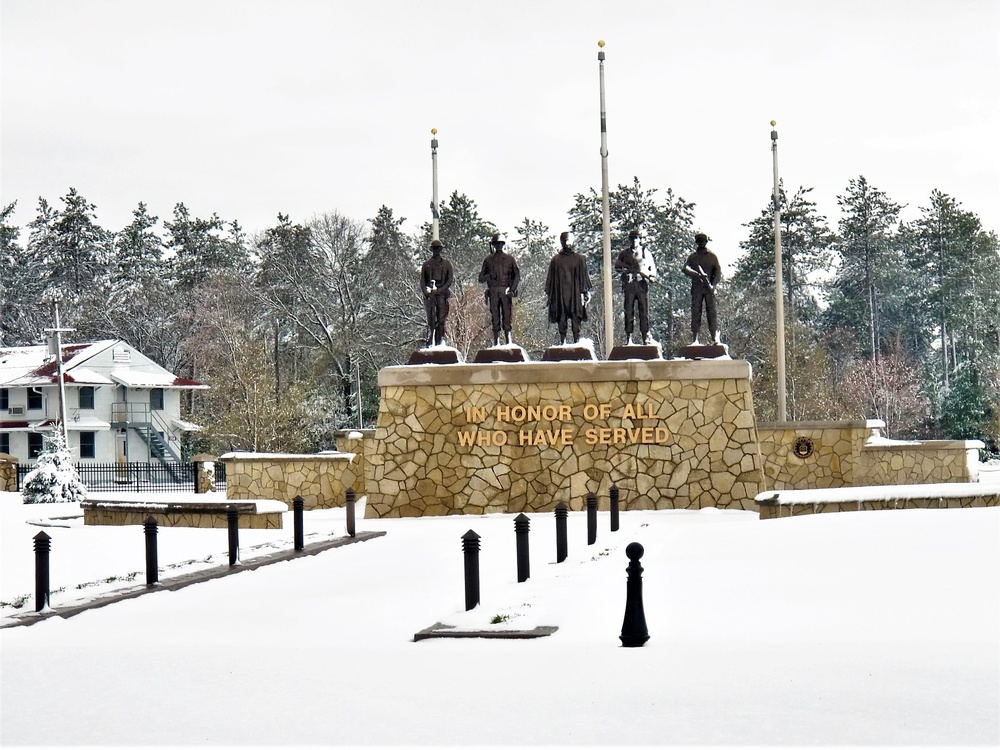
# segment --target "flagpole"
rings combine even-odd
[[[598,54],[600,77],[600,115],[602,174],[602,221],[603,243],[603,265],[602,269],[604,301],[605,335],[604,356],[608,357],[614,345],[614,317],[612,307],[613,302],[611,268],[610,207],[609,195],[607,133],[606,120],[604,64],[605,56],[603,48],[605,43],[602,39],[598,44],[600,49]]]
[[[438,142],[436,137],[437,129],[432,127],[431,131],[432,135],[431,145],[432,157],[432,201],[431,205],[432,215],[432,240],[440,240],[439,231],[438,188],[437,155]]]
[[[771,120],[772,129],[771,133],[773,166],[773,192],[775,276],[776,346],[777,372],[777,394],[778,422],[787,422],[786,403],[785,342],[783,298],[783,285],[780,199],[777,148],[778,135],[775,127],[777,121]]]

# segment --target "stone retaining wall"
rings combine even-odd
[[[264,498],[278,499],[291,505],[296,495],[304,498],[304,509],[343,507],[346,493],[347,488],[354,488],[360,497],[363,492],[363,479],[357,454],[340,452],[328,452],[310,455],[248,453],[238,452],[223,455],[220,460],[226,463],[227,497],[233,499]]]
[[[729,360],[660,362],[575,362],[387,367],[380,372],[381,401],[377,427],[366,473],[367,517],[387,517],[496,512],[512,513],[550,510],[560,501],[573,510],[583,509],[587,492],[597,492],[606,508],[608,488],[614,483],[620,488],[623,509],[718,507],[757,510],[753,499],[761,487],[761,468],[747,362]]]

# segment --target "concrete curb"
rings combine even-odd
[[[531,630],[458,630],[453,626],[443,624],[439,622],[414,634],[413,642],[434,638],[478,638],[501,639],[529,639],[550,636],[558,630],[558,626],[538,626]]]

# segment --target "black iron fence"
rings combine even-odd
[[[113,463],[77,463],[75,468],[82,482],[90,491],[153,492],[193,492],[195,488],[196,463],[148,462],[117,462]],[[217,491],[226,491],[226,465],[221,462],[215,462],[215,483]],[[31,465],[17,464],[17,491],[21,490],[26,476],[35,467]]]

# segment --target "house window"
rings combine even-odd
[[[164,390],[161,388],[154,388],[150,390],[150,406],[151,410],[163,410],[164,406]]]
[[[0,453],[10,454],[10,437],[9,433],[0,433]]]
[[[79,408],[91,410],[95,408],[94,404],[95,398],[95,388],[92,386],[81,386],[78,391],[79,401]]]
[[[92,459],[96,457],[96,432],[85,431],[80,433],[80,459]]]
[[[5,388],[0,390],[0,410],[5,411],[9,409],[9,390]]]
[[[41,392],[33,388],[29,388],[27,392],[27,406],[28,410],[43,410],[43,398]]]
[[[36,459],[42,451],[43,447],[43,437],[41,433],[28,433],[28,459]]]

